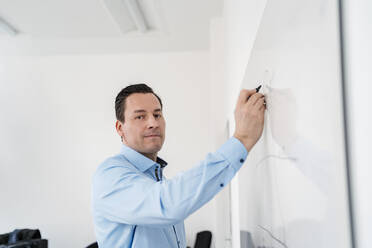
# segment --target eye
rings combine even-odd
[[[154,114],[154,117],[158,119],[159,118],[161,117],[161,114]]]
[[[136,116],[135,119],[143,119],[145,117],[142,115],[138,116]]]

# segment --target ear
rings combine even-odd
[[[117,133],[118,133],[120,137],[123,137],[124,136],[123,123],[118,120],[117,120],[115,125]]]

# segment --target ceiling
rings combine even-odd
[[[27,0],[0,0],[0,17],[20,33],[14,36],[0,30],[0,54],[37,54],[94,53],[139,52],[153,52],[194,50],[207,49],[209,44],[209,23],[211,18],[221,16],[223,0],[137,0],[137,4],[140,6],[149,30],[145,32],[136,31],[134,23],[127,9],[122,8],[119,4],[128,0]]]

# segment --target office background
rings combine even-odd
[[[166,142],[159,155],[169,162],[165,175],[171,177],[191,167],[224,142],[227,132],[227,121],[231,116],[245,73],[266,4],[266,1],[221,1],[161,1],[157,7],[160,17],[159,32],[144,34],[136,31],[124,36],[110,16],[110,9],[101,1],[53,1],[46,5],[38,1],[23,2],[5,1],[0,2],[0,16],[19,31],[17,36],[2,30],[0,38],[0,109],[1,116],[0,133],[0,196],[2,200],[0,215],[0,233],[8,232],[16,228],[38,228],[49,241],[50,247],[84,247],[95,240],[90,209],[90,178],[97,165],[104,159],[119,150],[120,141],[114,130],[114,99],[118,91],[129,83],[146,82],[162,97],[167,124]],[[371,39],[367,10],[372,8],[366,1],[353,5],[346,1],[347,15],[348,45],[349,56],[355,63],[349,64],[350,96],[353,130],[367,130],[354,136],[355,168],[355,217],[360,247],[366,247],[372,243],[367,234],[370,229],[369,196],[368,168],[362,166],[372,164],[368,155],[368,125],[371,121],[361,109],[370,105],[368,95],[363,95],[369,92],[368,55],[371,51],[367,41]],[[232,244],[229,195],[227,187],[222,193],[185,221],[188,245],[193,246],[196,232],[207,229],[213,232],[213,247],[239,247],[238,243]],[[364,82],[363,86],[354,82]]]

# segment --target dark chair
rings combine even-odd
[[[211,244],[212,237],[212,233],[209,231],[201,231],[203,232],[198,232],[197,234],[195,243],[194,248],[210,248]]]
[[[47,248],[48,246],[48,242],[46,239],[42,239],[41,236],[40,232],[38,229],[34,230],[30,229],[15,229],[13,232],[0,235],[0,248]]]
[[[194,248],[210,248],[211,244],[212,237],[212,233],[209,231],[201,231],[203,232],[198,232],[197,235],[195,243]],[[97,242],[90,244],[87,248],[99,248]],[[189,248],[188,246],[187,248]]]
[[[97,242],[95,242],[86,247],[87,248],[98,248],[98,246]]]

